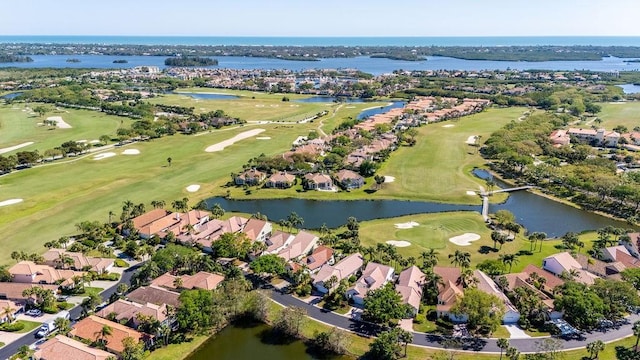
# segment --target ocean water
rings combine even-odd
[[[576,36],[512,37],[505,36],[499,37],[230,37],[208,36],[81,36],[41,35],[2,35],[0,39],[0,43],[46,43],[69,44],[129,44],[152,45],[261,45],[280,46],[284,45],[299,46],[430,46],[504,46],[570,45],[619,46],[640,46],[640,37],[587,36],[583,37]]]

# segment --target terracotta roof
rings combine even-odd
[[[149,303],[144,304],[140,304],[133,302],[119,299],[96,313],[96,315],[103,318],[107,318],[110,314],[115,313],[118,321],[125,319],[132,322],[137,325],[136,314],[140,313],[147,316],[150,316],[160,322],[164,321],[167,317],[167,309],[165,304],[161,305],[157,305]]]
[[[307,181],[312,182],[317,184],[322,183],[327,183],[332,184],[332,180],[330,176],[326,174],[316,173],[311,173],[309,174],[305,174],[304,177]]]
[[[90,265],[92,271],[102,272],[108,267],[113,265],[114,259],[102,258],[87,257],[83,254],[78,252],[69,252],[63,249],[49,249],[43,256],[47,263],[53,266],[60,266],[65,267],[60,262],[60,256],[63,255],[70,257],[73,261],[72,267],[79,271]]]
[[[148,224],[152,222],[160,219],[166,216],[169,213],[163,209],[155,209],[132,219],[134,228],[139,229]]]
[[[276,251],[285,245],[286,241],[294,237],[291,234],[280,231],[277,231],[271,235],[265,242],[267,246],[266,252],[271,253]]]
[[[141,304],[152,303],[157,305],[166,304],[176,307],[180,306],[179,297],[179,293],[167,290],[163,288],[154,286],[153,285],[146,287],[141,287],[128,294],[127,297],[129,300],[134,301]]]
[[[525,267],[526,268],[522,271],[528,275],[529,277],[531,273],[537,273],[539,277],[545,278],[545,282],[544,286],[553,289],[564,284],[564,280],[561,279],[553,274],[534,265],[530,264]]]
[[[457,299],[463,295],[462,284],[461,286],[460,280],[461,272],[459,268],[451,267],[434,266],[433,270],[435,274],[439,275],[442,279],[442,283],[439,287],[438,303],[436,307],[436,311],[441,311],[448,312],[455,303]]]
[[[123,325],[92,315],[79,321],[69,333],[69,334],[86,340],[95,341],[100,338],[99,334],[104,326],[109,326],[112,330],[112,334],[105,337],[106,341],[106,348],[112,352],[121,353],[124,349],[122,342],[126,337],[131,337],[138,341],[142,340],[144,338],[144,334]]]
[[[319,268],[326,263],[332,258],[334,250],[330,248],[323,245],[321,245],[313,251],[313,253],[306,257],[299,262],[306,265],[309,270],[313,271]]]
[[[327,265],[322,266],[319,272],[313,276],[314,282],[325,282],[334,275],[337,277],[338,281],[348,277],[357,272],[361,268],[364,263],[364,259],[360,253],[355,253],[348,256],[333,266]]]
[[[44,289],[52,290],[55,294],[58,290],[59,286],[57,285],[34,284],[28,283],[20,283],[4,282],[0,282],[0,297],[15,300],[22,300],[26,299],[22,294],[24,290],[31,288],[38,287]]]
[[[74,276],[82,276],[83,272],[77,272],[69,270],[56,269],[47,265],[39,265],[29,261],[21,261],[9,269],[9,273],[13,276],[26,276],[24,277],[32,276],[32,283],[42,283],[53,284],[65,279],[60,285],[69,285],[73,283],[71,280]]]
[[[191,276],[187,275],[182,277],[183,283],[183,287],[189,289],[195,289],[193,288],[208,290],[212,290],[218,287],[218,285],[226,278],[223,276],[218,274],[201,271]]]
[[[493,280],[488,275],[483,272],[479,270],[474,270],[474,277],[478,280],[476,284],[476,288],[488,294],[495,296],[502,301],[506,308],[514,312],[518,312],[517,308],[513,305],[506,295],[501,291]]]
[[[619,251],[616,255],[616,259],[624,265],[625,267],[629,268],[636,267],[634,268],[640,267],[640,260],[628,254]]]
[[[78,341],[74,340],[62,335],[58,335],[53,338],[40,345],[34,354],[34,358],[40,360],[105,360],[114,355],[101,349],[92,348]]]
[[[244,227],[243,231],[247,236],[250,240],[255,241],[259,235],[267,225],[267,221],[252,218],[248,220],[248,221]]]
[[[369,262],[363,271],[361,276],[351,288],[352,291],[354,291],[364,297],[368,291],[378,289],[384,285],[387,281],[387,276],[393,273],[393,269],[389,266],[372,262]]]
[[[350,170],[344,169],[339,171],[335,174],[336,178],[339,182],[343,182],[349,179],[353,181],[354,180],[359,180],[357,181],[363,180],[363,177],[356,173]]]
[[[285,172],[279,172],[274,174],[269,177],[268,181],[274,183],[290,183],[294,182],[295,178],[295,175]]]
[[[568,272],[575,269],[576,270],[582,267],[578,261],[567,252],[563,252],[546,257],[543,261],[547,261],[553,259],[563,268],[563,270]]]
[[[419,309],[420,302],[422,295],[423,284],[425,280],[425,275],[417,266],[411,266],[401,272],[398,278],[398,282],[395,289],[401,294],[403,302],[409,304],[417,310]]]
[[[287,261],[297,258],[306,254],[315,244],[319,238],[315,235],[311,233],[301,230],[296,235],[289,245],[279,252],[278,255],[283,258]]]

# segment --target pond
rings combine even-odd
[[[622,85],[616,85],[621,88],[622,88],[624,93],[627,94],[633,94],[640,93],[640,84],[624,84]]]
[[[205,93],[185,92],[175,92],[174,94],[182,95],[191,97],[195,99],[206,100],[230,100],[239,99],[240,96],[230,94],[218,93]]]
[[[0,98],[10,100],[15,98],[23,94],[22,92],[13,92],[15,93],[4,94],[6,95],[0,96]]]
[[[308,103],[330,103],[335,102],[356,103],[361,103],[365,100],[358,98],[335,97],[327,96],[314,96],[306,98],[292,100],[293,102]]]
[[[262,324],[235,324],[226,328],[206,341],[197,351],[187,357],[186,360],[254,360],[258,358],[262,360],[279,360],[284,359],[309,360],[320,359],[310,354],[306,345],[298,340],[290,342],[273,335],[269,326]],[[347,357],[322,357],[321,359],[344,360],[351,359]]]
[[[357,117],[358,120],[364,119],[371,116],[387,112],[392,109],[397,108],[401,108],[405,106],[405,102],[401,101],[395,101],[386,106],[378,107],[374,107],[363,110]]]
[[[264,214],[272,221],[284,220],[293,210],[304,219],[303,228],[318,229],[324,224],[332,229],[345,224],[348,217],[353,216],[362,221],[384,218],[389,218],[422,213],[433,213],[455,211],[481,211],[481,205],[464,205],[422,201],[380,200],[327,201],[289,198],[277,199],[233,200],[222,197],[207,198],[207,205],[211,207],[218,202],[227,211]],[[629,228],[625,222],[618,221],[567,205],[552,200],[526,191],[512,192],[504,204],[491,204],[488,212],[492,213],[500,209],[506,209],[514,214],[518,222],[530,232],[538,231],[547,233],[551,237],[559,237],[570,231],[579,232],[586,230],[593,230],[610,225],[616,227]],[[486,176],[487,172],[475,171],[476,175],[480,177]],[[504,183],[496,181],[499,187],[507,187]]]

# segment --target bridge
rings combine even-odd
[[[497,193],[510,192],[520,191],[535,188],[535,186],[528,185],[519,187],[500,189],[488,192],[484,191],[480,192],[480,196],[481,196],[483,200],[482,209],[482,214],[484,222],[488,222],[489,218],[488,216],[489,212],[489,196]]]

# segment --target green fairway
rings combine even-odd
[[[619,125],[622,125],[627,127],[629,131],[633,131],[634,127],[640,126],[640,102],[625,102],[623,103],[603,103],[598,105],[602,105],[602,112],[596,115],[602,120],[602,124],[595,124],[593,125],[604,127],[609,130],[610,130]]]
[[[102,135],[115,136],[118,127],[129,127],[132,120],[127,118],[108,115],[95,111],[66,109],[50,111],[43,116],[31,115],[29,111],[25,111],[25,104],[13,104],[11,105],[0,105],[0,149],[17,145],[28,142],[34,142],[34,144],[13,151],[8,154],[20,151],[30,151],[37,150],[42,154],[45,150],[54,148],[67,141],[76,141],[83,140],[89,142],[97,139]],[[59,116],[72,127],[68,129],[56,128],[40,125],[47,117]],[[29,106],[36,106],[34,103]]]
[[[377,196],[392,198],[405,198],[417,200],[427,200],[456,203],[480,203],[480,197],[467,195],[466,191],[478,191],[480,186],[484,186],[484,181],[476,178],[470,173],[474,166],[481,166],[486,163],[477,152],[477,148],[465,143],[470,136],[481,136],[481,142],[487,139],[491,133],[522,115],[524,108],[514,108],[498,109],[492,108],[481,113],[446,122],[431,124],[420,128],[416,146],[410,147],[402,147],[392,154],[391,158],[379,169],[378,174],[395,177],[395,181],[384,185]],[[504,200],[504,198],[497,196],[492,201]]]

